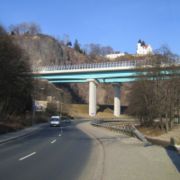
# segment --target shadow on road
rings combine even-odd
[[[166,151],[171,160],[179,172],[180,172],[180,154],[178,154],[178,152],[173,148],[175,147],[168,146],[166,149]]]

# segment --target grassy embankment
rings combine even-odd
[[[97,105],[97,113],[96,117],[91,118],[88,114],[88,104],[64,104],[62,108],[62,112],[69,115],[70,116],[76,118],[95,119],[95,118],[98,119],[126,119],[130,118],[130,117],[126,115],[122,115],[118,118],[113,115],[113,106],[105,105]]]

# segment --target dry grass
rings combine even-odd
[[[159,136],[165,133],[166,132],[164,132],[159,129],[155,129],[151,127],[140,127],[142,126],[136,128],[145,135],[148,136],[153,136],[154,137]]]
[[[90,117],[88,113],[89,109],[88,104],[64,104],[63,109],[62,108],[63,113],[68,114],[68,115],[73,117],[76,118],[87,118],[89,119]],[[100,106],[97,106],[97,114],[95,118],[101,119],[99,118],[108,119],[130,119],[130,117],[126,115],[122,115],[118,118],[113,115],[113,110],[108,107],[107,108],[103,106],[103,110],[101,110]]]

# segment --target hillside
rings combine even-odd
[[[90,63],[103,61],[103,58],[99,57],[93,58],[93,59],[89,56],[87,56],[76,51],[74,49],[64,45],[54,38],[50,36],[41,34],[37,35],[13,35],[14,42],[21,46],[27,53],[29,55],[31,64],[34,66],[37,65],[37,66],[56,65],[79,64],[77,63]]]
[[[59,65],[75,64],[86,63],[91,63],[107,61],[108,60],[101,56],[88,56],[80,53],[76,51],[72,48],[66,46],[61,43],[54,38],[50,36],[40,34],[38,35],[13,35],[14,42],[21,46],[21,48],[22,48],[26,51],[30,58],[30,64],[33,66]],[[72,102],[77,103],[87,103],[88,101],[88,84],[60,84],[56,86],[60,87],[63,90],[69,93],[69,96],[71,96]],[[113,90],[112,85],[108,84],[100,84],[102,85],[98,85],[97,92],[97,103],[100,104],[113,104]],[[123,105],[127,105],[126,95],[125,97],[123,94],[127,92],[124,90],[127,85],[123,85],[122,92],[122,96],[121,100]]]

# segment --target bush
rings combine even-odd
[[[47,106],[46,112],[50,115],[56,115],[58,113],[57,104],[52,102],[53,103],[48,103]]]

